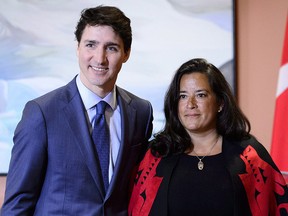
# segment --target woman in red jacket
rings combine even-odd
[[[288,215],[288,188],[282,175],[264,146],[257,141],[250,133],[250,123],[237,105],[229,85],[222,74],[215,66],[203,59],[192,59],[181,66],[176,73],[166,94],[164,108],[166,121],[164,129],[155,136],[145,157],[138,168],[136,178],[133,182],[133,188],[129,208],[129,216],[160,215],[177,216],[181,215],[250,216]]]

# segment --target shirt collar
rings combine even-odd
[[[95,107],[96,104],[102,100],[108,103],[113,110],[115,110],[117,105],[116,94],[116,86],[115,84],[111,92],[104,98],[103,99],[90,90],[84,85],[80,79],[80,78],[79,74],[76,78],[76,83],[79,93],[81,97],[86,110],[88,110]]]

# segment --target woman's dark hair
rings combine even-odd
[[[219,69],[212,64],[201,58],[197,58],[188,61],[181,66],[176,72],[166,93],[164,104],[164,111],[166,122],[163,130],[154,135],[154,140],[150,143],[152,153],[156,156],[166,156],[172,154],[182,153],[189,149],[193,148],[190,137],[182,125],[178,117],[178,103],[180,92],[180,82],[183,75],[197,72],[205,75],[208,79],[210,86],[216,97],[218,103],[223,105],[222,111],[218,113],[217,118],[216,129],[218,133],[228,139],[241,139],[249,135],[250,131],[250,122],[242,112],[238,106],[234,97],[230,86],[223,75],[219,70]]]
[[[130,23],[131,23],[129,18],[125,16],[125,14],[119,9],[115,7],[109,6],[97,6],[97,7],[85,9],[81,11],[81,16],[79,20],[74,33],[77,41],[80,42],[84,30],[87,25],[92,26],[108,26],[112,27],[115,33],[120,36],[124,44],[124,50],[126,54],[130,50],[132,42],[132,32]]]

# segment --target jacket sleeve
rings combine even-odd
[[[26,104],[26,105],[23,111],[22,119],[18,124],[16,128],[13,140],[14,141],[8,174],[7,176],[6,189],[4,203],[2,209],[1,216],[20,215],[33,215],[36,203],[41,190],[43,180],[46,166],[46,135],[45,122],[39,106],[35,102],[31,101]]]
[[[248,145],[240,156],[240,157],[245,164],[246,169],[246,173],[238,174],[244,186],[247,196],[250,208],[252,215],[287,215],[288,211],[288,192],[287,185],[281,173],[273,161],[271,157],[264,147],[259,143],[251,143],[251,145]]]

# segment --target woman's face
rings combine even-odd
[[[220,106],[217,102],[216,97],[209,84],[208,79],[206,75],[196,72],[192,73],[183,75],[180,81],[180,90],[178,106],[178,116],[181,123],[186,130],[189,134],[194,133],[205,133],[216,129],[216,116]]]

